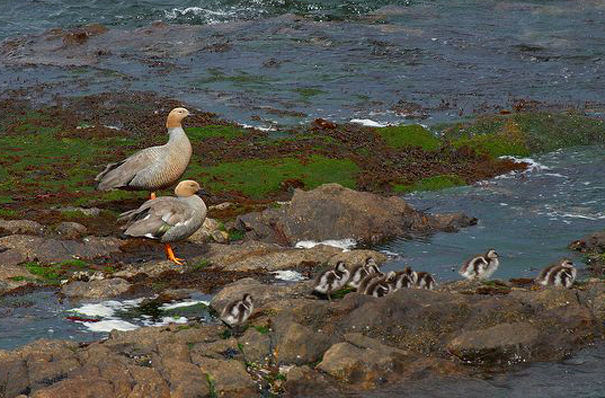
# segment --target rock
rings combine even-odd
[[[214,219],[207,217],[204,221],[203,225],[192,235],[187,239],[188,241],[199,244],[203,244],[207,242],[209,238],[212,238],[214,232],[219,230],[221,226],[220,222]]]
[[[320,373],[311,369],[307,366],[301,367],[294,367],[286,373],[286,381],[283,386],[284,392],[284,398],[313,398],[317,397],[330,398],[339,398],[343,394],[335,387],[333,382],[329,381]]]
[[[301,265],[311,265],[334,264],[339,260],[345,261],[349,267],[363,263],[367,257],[374,257],[379,264],[386,261],[386,255],[372,250],[353,250],[346,252],[332,246],[319,245],[309,249],[285,248],[275,244],[253,241],[246,241],[239,245],[224,245],[210,244],[207,259],[214,266],[231,271],[243,271],[260,270],[273,271],[297,267]]]
[[[562,307],[570,305],[579,305],[578,297],[575,290],[555,287],[546,287],[536,291],[511,291],[511,297],[517,298],[525,304],[540,308],[550,309]]]
[[[219,396],[238,398],[248,398],[253,396],[257,392],[255,383],[251,379],[244,366],[241,362],[234,360],[220,360],[205,358],[199,365],[202,372],[208,375],[211,385],[218,395]]]
[[[220,243],[228,243],[230,239],[230,236],[228,232],[219,230],[216,230],[212,232],[211,237],[215,242]]]
[[[168,382],[170,386],[170,398],[190,398],[205,397],[209,396],[210,392],[209,386],[206,377],[199,367],[189,362],[172,359],[163,359],[158,367],[160,373]]]
[[[508,365],[514,363],[524,362],[532,359],[532,351],[538,343],[539,333],[535,327],[525,321],[511,324],[507,323],[480,330],[464,331],[448,344],[449,351],[463,362],[470,364],[501,364]]]
[[[605,293],[598,296],[594,299],[592,300],[591,304],[591,308],[595,315],[595,316],[599,322],[604,323],[605,321]]]
[[[66,239],[79,239],[87,235],[88,231],[86,227],[80,223],[72,222],[62,222],[55,228],[55,232],[63,238]]]
[[[278,330],[278,341],[277,345],[278,361],[281,364],[295,364],[300,365],[314,362],[320,359],[325,350],[330,346],[330,337],[324,334],[319,333],[299,324],[293,322],[286,325]]]
[[[230,202],[225,202],[215,205],[209,206],[208,210],[219,210],[217,211],[225,210],[233,206],[234,206],[234,204]]]
[[[0,233],[11,235],[19,234],[26,235],[41,235],[44,231],[44,227],[39,223],[34,221],[28,220],[0,220]]]
[[[363,388],[369,388],[374,386],[378,383],[383,383],[404,359],[403,353],[399,350],[386,346],[375,340],[357,333],[345,335],[347,342],[335,344],[326,351],[320,364],[316,368],[344,382],[359,385]]]
[[[103,299],[116,297],[128,291],[132,284],[121,278],[110,278],[112,279],[94,280],[90,282],[74,281],[67,284],[62,287],[61,291],[66,297],[81,299]]]
[[[225,305],[233,301],[241,299],[243,294],[247,293],[253,295],[256,310],[260,308],[266,303],[288,298],[300,297],[309,294],[313,288],[302,283],[287,285],[264,284],[252,278],[245,278],[227,285],[212,298],[210,305],[215,310],[220,313]]]
[[[261,333],[254,328],[248,328],[245,332],[238,340],[239,344],[241,344],[241,349],[246,360],[248,362],[259,364],[265,364],[270,356],[271,350],[271,339],[269,335]]]
[[[243,360],[243,356],[238,345],[238,341],[234,338],[227,339],[221,339],[211,342],[203,342],[195,344],[191,349],[190,353],[191,361],[196,364],[202,363],[206,358],[221,359],[236,359]]]
[[[412,233],[428,233],[438,231],[457,231],[459,228],[475,224],[476,220],[462,214],[442,215],[430,215],[415,210],[399,197],[391,197],[387,198],[367,192],[359,192],[334,184],[325,184],[311,191],[295,190],[291,203],[278,209],[271,209],[239,216],[237,220],[237,228],[245,232],[248,238],[291,246],[300,241],[310,240],[315,241],[352,238],[361,243],[375,243],[391,238]]]
[[[122,241],[118,239],[109,237],[104,238],[94,237],[85,238],[83,241],[69,240],[47,239],[42,237],[27,235],[13,235],[0,238],[0,254],[3,260],[12,260],[7,264],[14,264],[16,260],[27,261],[37,261],[44,264],[69,260],[76,258],[90,259],[102,256],[108,256],[121,250],[119,248]]]

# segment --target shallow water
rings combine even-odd
[[[403,385],[397,385],[383,391],[369,392],[362,395],[350,395],[351,398],[363,397],[370,398],[416,397],[446,398],[450,397],[481,398],[487,397],[500,398],[544,397],[555,398],[602,398],[605,393],[605,380],[603,376],[605,369],[605,344],[601,342],[594,346],[584,349],[569,359],[558,363],[535,363],[523,369],[510,374],[494,376],[490,379],[482,380],[435,378],[407,382]]]
[[[588,233],[604,229],[605,221],[605,154],[601,147],[591,146],[562,150],[536,157],[538,164],[528,172],[504,176],[472,186],[450,189],[438,192],[413,194],[405,197],[414,207],[435,212],[462,212],[478,218],[478,225],[453,234],[439,233],[427,239],[413,240],[398,239],[383,246],[379,249],[402,254],[402,258],[389,262],[387,270],[403,268],[406,263],[416,269],[430,271],[436,275],[438,281],[458,279],[457,269],[471,255],[484,252],[493,247],[500,254],[501,266],[492,277],[504,279],[536,276],[538,270],[564,256],[572,257],[577,265],[582,266],[582,262],[566,248],[568,244]]]
[[[205,322],[217,322],[205,307],[211,296],[194,293],[190,299],[172,303],[143,305],[143,298],[131,300],[86,301],[76,302],[65,299],[61,300],[53,291],[40,291],[20,296],[8,296],[0,298],[0,349],[12,349],[39,339],[68,339],[80,342],[95,341],[106,337],[111,329],[126,330],[133,330],[143,326],[162,326],[171,323],[185,323],[193,319]]]
[[[192,24],[200,28],[192,33],[177,30],[153,44],[146,43],[144,34],[112,41],[111,54],[103,57],[91,67],[73,68],[43,66],[13,67],[0,61],[0,90],[19,89],[49,83],[53,86],[31,97],[40,100],[54,93],[79,95],[117,89],[148,90],[180,99],[238,122],[265,127],[306,123],[317,116],[340,122],[356,118],[395,123],[415,121],[431,124],[510,107],[517,99],[531,99],[562,107],[577,106],[601,117],[603,109],[604,75],[605,7],[601,1],[580,0],[576,1],[443,0],[425,1],[386,0],[364,2],[357,0],[308,1],[260,0],[153,0],[41,1],[3,0],[0,5],[0,37],[40,33],[46,29],[98,22],[110,27],[129,30],[161,20],[171,25]],[[84,47],[80,55],[49,52],[48,59],[77,61],[91,54]],[[169,49],[194,49],[189,55],[171,57]]]

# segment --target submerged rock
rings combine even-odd
[[[121,278],[110,278],[112,279],[94,280],[89,282],[77,281],[73,281],[63,286],[61,291],[66,297],[81,299],[105,299],[119,296],[128,291],[132,284]]]
[[[249,238],[292,246],[298,242],[308,240],[319,241],[350,238],[363,243],[375,243],[383,240],[413,233],[428,233],[438,231],[454,232],[461,228],[477,223],[475,219],[462,214],[432,215],[417,211],[407,204],[402,198],[393,196],[387,198],[367,192],[360,192],[335,184],[326,184],[310,191],[295,190],[291,203],[278,209],[268,209],[264,211],[238,216],[237,228],[245,232]]]

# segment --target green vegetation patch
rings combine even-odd
[[[399,148],[420,147],[426,150],[434,150],[439,148],[441,144],[439,139],[432,134],[429,130],[419,125],[402,125],[398,126],[394,126],[375,129],[378,133],[389,146],[395,148]]]
[[[507,115],[500,115],[482,116],[468,123],[459,123],[445,127],[444,136],[457,148],[466,146],[495,157],[505,155],[526,156],[532,153],[547,152],[561,148],[579,145],[591,145],[605,143],[605,125],[603,121],[590,118],[584,115],[572,113],[557,114],[542,112],[530,112]]]
[[[244,129],[235,126],[213,125],[209,125],[201,127],[191,127],[185,129],[189,138],[194,142],[201,141],[207,138],[214,138],[216,137],[228,139],[232,139],[240,137],[245,133]]]
[[[393,192],[404,193],[416,191],[430,191],[439,190],[452,187],[464,185],[467,183],[460,177],[455,175],[437,175],[439,176],[434,176],[423,179],[411,185],[398,184],[393,186]]]
[[[326,93],[324,91],[316,88],[308,87],[302,87],[304,88],[299,88],[292,90],[295,92],[299,94],[301,98],[305,100],[318,95]]]
[[[322,184],[335,182],[351,188],[355,187],[355,176],[360,168],[350,159],[332,159],[317,155],[312,155],[306,161],[294,158],[242,160],[238,162],[222,163],[215,166],[203,167],[192,163],[189,170],[189,177],[199,180],[214,193],[233,191],[238,191],[254,199],[260,199],[271,193],[280,190],[280,183],[286,180],[295,179],[302,181],[307,189],[312,189]]]
[[[58,283],[60,276],[62,272],[61,266],[57,265],[42,265],[36,262],[25,263],[25,268],[32,274],[42,278],[47,282],[52,283]]]

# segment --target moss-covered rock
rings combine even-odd
[[[435,150],[441,145],[440,140],[432,133],[421,125],[402,125],[398,126],[394,126],[375,129],[376,131],[385,142],[392,148],[399,148],[420,147],[426,150]]]

